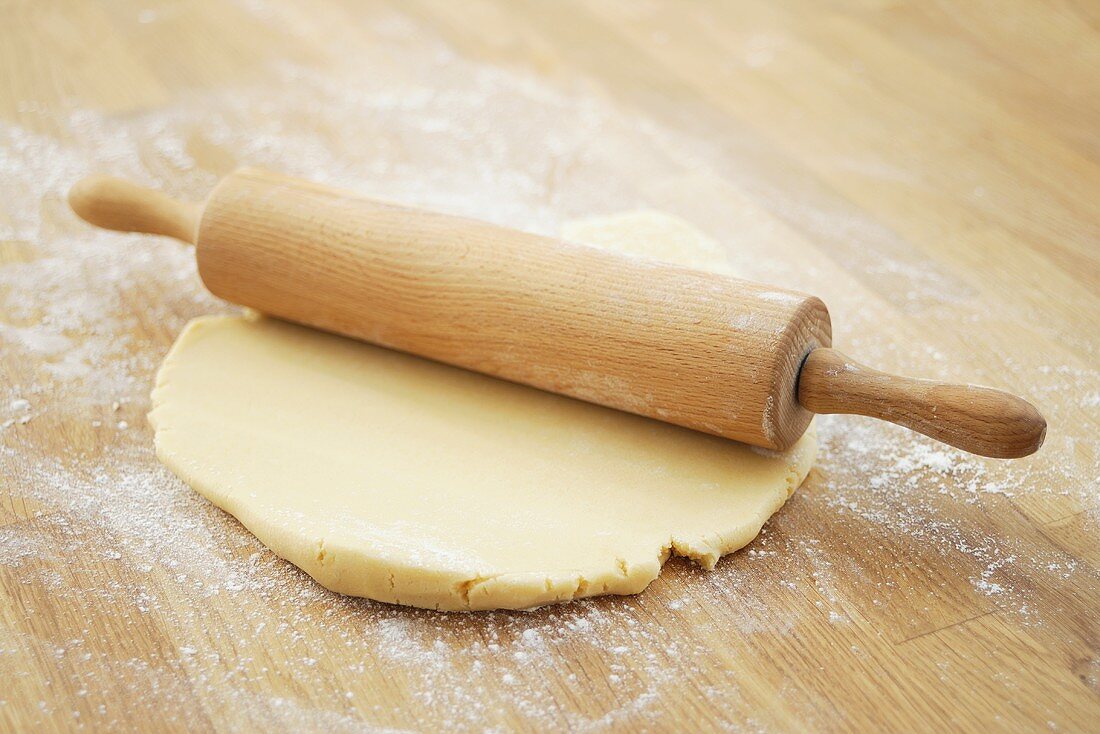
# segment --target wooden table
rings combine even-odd
[[[13,0],[0,3],[0,577],[0,730],[331,730],[954,730],[1088,730],[1100,717],[1098,502],[1100,378],[1100,5],[1083,0],[964,3],[869,0],[701,3],[470,0],[466,2]],[[230,308],[202,292],[188,251],[168,240],[96,233],[73,218],[63,202],[69,182],[92,170],[125,175],[199,198],[222,173],[247,162],[417,204],[551,233],[566,219],[646,206],[682,216],[722,243],[743,273],[819,294],[831,305],[838,348],[882,369],[1002,386],[1034,399],[1051,423],[1046,446],[1036,457],[1011,463],[974,459],[891,427],[846,417],[822,420],[823,456],[804,486],[751,546],[707,573],[676,559],[644,594],[524,612],[449,616],[336,597],[276,557],[156,463],[144,415],[155,367],[187,318]]]

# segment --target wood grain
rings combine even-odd
[[[849,414],[862,415],[892,422],[975,454],[997,458],[1016,458],[1031,455],[1042,445],[1046,432],[1046,422],[1034,407],[1022,399],[1002,391],[971,385],[958,385],[886,374],[860,365],[835,349],[821,348],[810,352],[799,375],[798,390],[799,403],[817,414]]]
[[[90,223],[110,230],[167,235],[196,246],[200,277],[212,293],[231,302],[292,321],[539,388],[773,450],[788,450],[808,428],[812,413],[862,415],[887,420],[980,456],[1015,459],[1035,453],[1045,437],[1046,420],[1024,399],[994,389],[901,377],[866,368],[832,349],[829,315],[819,299],[767,285],[645,261],[469,219],[394,204],[262,170],[240,169],[223,178],[199,207],[110,176],[90,176],[76,183],[67,196],[74,212]]]
[[[474,220],[403,206],[263,170],[241,168],[222,179],[198,208],[113,177],[93,176],[76,183],[69,195],[70,206],[86,221],[111,230],[168,235],[195,245],[200,277],[213,294],[234,303],[302,324],[587,401],[770,449],[787,450],[803,435],[813,416],[796,399],[800,367],[811,350],[831,344],[828,312],[819,299],[782,288],[636,258]]]
[[[1100,713],[1097,529],[1100,236],[1100,30],[1095,4],[747,0],[736,3],[539,2],[535,0],[273,3],[14,1],[0,6],[0,382],[0,449],[0,730],[358,730],[369,729],[901,731],[1090,731]],[[153,238],[99,240],[67,211],[63,193],[74,177],[104,169],[194,200],[234,167],[258,163],[308,175],[319,168],[369,194],[552,234],[562,219],[647,205],[679,215],[714,238],[744,275],[820,296],[831,308],[839,348],[887,371],[987,384],[1032,397],[1051,425],[1040,453],[1010,464],[968,458],[856,416],[819,420],[823,451],[819,466],[755,544],[706,573],[676,559],[643,595],[515,614],[448,616],[351,601],[322,592],[156,465],[143,417],[155,367],[186,319],[229,307],[205,295],[175,244]],[[110,320],[86,310],[109,304]]]

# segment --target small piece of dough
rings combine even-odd
[[[818,450],[813,427],[788,453],[773,453],[263,317],[212,317],[193,320],[177,340],[158,374],[151,415],[158,458],[210,501],[235,516],[266,545],[336,592],[420,607],[454,610],[522,608],[587,596],[638,593],[656,577],[670,552],[688,556],[710,569],[722,555],[746,545],[807,475]],[[566,237],[643,256],[724,270],[724,258],[718,246],[678,219],[642,211],[567,227]]]

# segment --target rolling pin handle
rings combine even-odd
[[[833,349],[819,348],[810,353],[801,370],[798,386],[798,401],[811,412],[825,414],[838,413],[868,416],[901,425],[948,444],[975,454],[997,458],[1017,458],[1034,453],[1042,444],[1046,434],[1046,421],[1034,406],[1020,398],[999,390],[971,385],[951,384],[886,374],[858,364]]]
[[[161,192],[121,179],[103,175],[93,175],[80,180],[70,190],[68,200],[73,211],[84,220],[99,227],[122,232],[138,232],[169,236],[194,245],[200,209],[199,204],[174,199]]]

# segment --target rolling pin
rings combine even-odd
[[[1001,390],[893,376],[861,366],[831,348],[831,322],[826,306],[817,297],[730,277],[617,254],[467,219],[410,208],[255,169],[240,169],[221,179],[202,204],[184,202],[116,178],[93,176],[76,183],[68,198],[74,211],[86,221],[107,229],[166,235],[195,245],[199,275],[212,294],[270,315],[513,381],[773,450],[786,450],[804,433],[814,413],[860,414],[899,424],[969,452],[1006,459],[1036,452],[1045,437],[1046,423],[1034,406]]]

